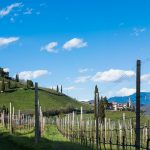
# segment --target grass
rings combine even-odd
[[[52,125],[50,126],[46,126],[45,132],[43,136],[38,144],[35,144],[34,139],[34,134],[33,132],[28,134],[23,134],[19,135],[17,134],[9,135],[9,133],[5,132],[4,132],[1,134],[0,135],[1,142],[3,147],[3,150],[9,150],[10,148],[9,146],[8,148],[6,144],[12,145],[12,150],[19,150],[19,148],[23,150],[42,150],[40,149],[47,150],[83,150],[88,150],[90,149],[86,148],[85,147],[78,144],[71,143],[71,142],[60,134],[57,129],[56,126]],[[2,130],[4,129],[0,128],[0,132],[4,131]],[[1,150],[1,147],[0,149]]]
[[[27,150],[42,150],[40,149],[49,150],[88,150],[88,148],[86,148],[78,144],[71,143],[67,138],[63,137],[63,135],[59,133],[55,125],[46,125],[46,127],[44,131],[44,135],[43,135],[41,140],[39,144],[35,144],[34,139],[34,133],[32,132],[24,132],[22,129],[21,135],[19,130],[13,135],[9,135],[4,128],[0,128],[0,133],[3,132],[3,134],[0,134],[0,146],[1,144],[0,150],[9,150],[8,144],[11,145],[12,148],[10,149],[15,150],[20,150],[18,149]],[[127,118],[127,119],[131,117],[135,117],[135,113],[133,112],[127,112],[116,111],[118,112],[112,111],[107,111],[106,113],[106,117],[116,121],[122,118],[122,114],[125,113]],[[144,125],[144,122],[150,119],[150,117],[146,116],[142,116],[141,121]],[[88,118],[89,116],[93,117],[93,114],[84,114],[84,118]],[[106,144],[107,149],[109,149],[109,145]],[[115,149],[115,147],[112,148]],[[129,148],[128,148],[126,149],[131,149]]]
[[[27,87],[26,83],[16,82],[15,80],[11,80],[10,79],[11,85],[11,89],[8,89],[8,85],[6,82],[10,81],[8,79],[0,77],[0,81],[5,80],[5,84],[6,92],[2,93],[0,93],[0,107],[2,107],[4,105],[9,108],[9,104],[10,102],[13,104],[11,105],[15,107],[15,110],[20,110],[24,112],[33,113],[34,111],[34,95],[35,97],[34,89],[27,89]],[[87,104],[84,104],[64,94],[59,93],[55,90],[47,88],[41,87],[39,87],[39,97],[41,108],[42,106],[42,111],[55,110],[65,109],[71,106],[72,107],[79,109],[81,106],[86,110],[91,108],[91,106]],[[0,90],[1,88],[1,82],[0,84]],[[16,88],[17,87],[19,88]]]
[[[123,119],[123,113],[125,113],[125,116],[126,120],[131,119],[133,119],[135,122],[136,116],[135,112],[125,111],[121,112],[123,111],[107,111],[106,113],[106,117],[112,119],[110,120],[115,120],[116,121],[120,119]],[[147,124],[149,119],[150,121],[150,116],[147,116],[143,114],[141,114],[141,119],[140,117],[141,121],[141,125],[143,126],[146,122]]]
[[[112,121],[116,121],[124,119],[123,118],[123,113],[125,113],[125,116],[126,120],[131,119],[133,119],[134,122],[136,118],[136,116],[135,112],[125,111],[106,111],[105,114],[106,118],[110,118]],[[141,114],[141,124],[142,126],[146,124],[144,123],[148,123],[149,120],[150,122],[150,116],[147,116],[143,114]],[[90,117],[93,118],[94,116],[94,114],[84,114],[84,117],[85,119]],[[149,124],[150,126],[150,123]]]
[[[4,106],[9,107],[9,106],[10,101],[15,108],[15,110],[19,110],[24,111],[29,113],[30,112],[34,112],[34,91],[33,89],[29,89],[19,88],[15,91],[11,92],[0,93],[0,106],[6,105]],[[86,104],[83,104],[70,97],[69,97],[66,95],[62,95],[57,93],[52,90],[41,90],[40,88],[39,92],[39,96],[40,104],[42,108],[43,111],[51,110],[56,109],[67,108],[68,106],[72,106],[75,108],[80,108],[82,105],[84,109],[90,109],[90,106]]]
[[[135,113],[134,112],[126,111],[105,111],[105,114],[106,118],[110,118],[112,120],[116,120],[124,118],[123,117],[123,113],[125,113],[126,118],[130,118],[135,117]],[[94,114],[83,114],[85,115],[83,116],[88,118],[89,116],[94,117]]]

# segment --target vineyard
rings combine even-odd
[[[40,133],[43,141],[43,138],[51,136],[52,140],[55,135],[57,140],[61,137],[60,139],[76,145],[77,144],[79,148],[81,147],[87,149],[95,149],[96,145],[96,121],[93,114],[88,115],[83,113],[82,107],[79,115],[74,112],[66,115],[62,115],[58,117],[49,117],[43,116],[42,110],[40,106]],[[133,111],[133,113],[125,112],[106,112],[107,115],[103,123],[99,123],[98,127],[99,131],[99,137],[98,142],[100,150],[110,149],[114,150],[127,149],[125,150],[131,149],[135,149],[135,115]],[[23,114],[20,110],[16,113],[14,112],[14,108],[10,102],[9,113],[5,115],[5,112],[1,113],[1,117],[0,121],[1,125],[1,132],[9,132],[9,135],[13,136],[13,140],[19,140],[20,144],[24,144],[29,140],[20,140],[27,136],[30,140],[30,144],[25,145],[31,148],[31,142],[34,150],[36,146],[34,140],[35,116],[31,115]],[[149,118],[141,114],[142,121],[141,124],[141,149],[150,149],[149,139],[150,133]],[[48,145],[48,147],[51,147],[51,141],[46,141],[44,139],[44,143],[40,141],[44,147],[45,141]],[[53,130],[55,130],[59,136],[54,134]],[[133,117],[125,116],[130,114]],[[109,114],[117,114],[113,116]],[[111,118],[107,117],[111,116]],[[44,148],[47,149],[47,147]]]
[[[41,137],[39,142],[35,144],[35,116],[31,115],[23,114],[19,109],[18,113],[14,113],[13,108],[10,103],[9,113],[5,114],[4,112],[0,114],[0,140],[1,138],[0,145],[2,141],[2,140],[9,141],[7,142],[11,144],[11,143],[16,145],[15,150],[18,149],[30,149],[34,150],[34,149],[38,150],[43,149],[47,150],[49,149],[56,150],[60,149],[60,147],[65,150],[67,149],[69,150],[70,148],[74,150],[79,149],[88,150],[90,149],[84,146],[83,147],[79,144],[70,142],[70,140],[69,139],[64,137],[58,130],[56,124],[56,117],[44,117],[40,108],[40,125]],[[13,145],[12,148],[13,150]]]
[[[135,149],[135,118],[130,118],[130,119],[125,117],[125,113],[123,113],[123,117],[116,121],[112,120],[109,118],[105,118],[104,123],[99,123],[98,125],[99,137],[98,141],[99,145],[99,149],[119,149],[117,150],[124,149]],[[59,130],[62,134],[73,142],[77,143],[76,142],[91,148],[91,149],[95,149],[96,139],[96,120],[91,117],[89,118],[85,118],[81,110],[81,115],[79,116],[74,114],[69,114],[66,116],[62,118],[57,118],[56,123]],[[149,121],[142,123],[145,125],[141,126],[140,132],[141,130],[141,149],[149,149],[150,147],[149,141],[150,131]]]
[[[31,102],[23,108],[19,109],[19,105],[15,108],[15,103],[10,102],[4,103],[6,106],[3,105],[0,115],[0,138],[4,139],[5,138],[11,142],[25,149],[44,149],[46,150],[50,148],[53,150],[61,149],[62,150],[70,149],[95,150],[108,150],[106,149],[115,150],[150,150],[150,120],[149,116],[145,116],[144,112],[140,108],[140,62],[138,59],[137,64],[136,105],[136,109],[131,109],[124,111],[109,110],[108,112],[105,108],[106,103],[107,105],[107,99],[99,96],[99,90],[97,85],[95,86],[94,97],[94,105],[93,107],[87,104],[83,104],[69,97],[58,90],[52,90],[38,87],[38,83],[36,82],[34,87],[24,90],[31,94],[32,91],[31,101],[32,99],[32,105],[29,105]],[[40,102],[41,101],[49,98],[57,98],[60,102],[54,105],[57,105],[56,110],[46,110],[44,104],[44,110]],[[63,110],[60,106],[62,105],[66,106],[69,102],[74,105],[78,108],[69,107]],[[1,94],[2,96],[6,97],[14,92],[3,91]],[[22,89],[15,89],[15,92],[23,93]],[[29,112],[28,106],[33,109]],[[49,101],[48,99],[46,105],[50,105]],[[24,101],[29,96],[28,94]],[[23,104],[27,104],[26,102]]]

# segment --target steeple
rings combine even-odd
[[[129,96],[128,104],[129,102],[129,107],[131,107],[131,100]]]

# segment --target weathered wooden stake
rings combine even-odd
[[[21,125],[21,120],[20,122],[21,119],[20,114],[20,110],[18,110],[18,117],[19,125]]]
[[[9,116],[10,114],[9,121],[10,124],[8,125],[10,125],[9,130],[10,130],[10,134],[12,134],[12,110],[11,101],[10,104],[10,109]]]
[[[99,127],[98,128],[99,124],[99,116],[98,118],[99,114],[98,115],[99,111],[99,93],[96,93],[96,150],[98,150],[98,145],[99,135],[98,131]]]
[[[136,73],[136,142],[135,140],[136,144],[135,142],[136,150],[140,150],[140,83],[141,69],[141,61],[139,60],[137,60]]]
[[[38,89],[38,83],[35,83],[35,143],[38,143],[40,139],[41,135],[40,130],[40,119],[39,116],[40,118],[39,109],[39,104]]]

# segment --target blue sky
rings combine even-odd
[[[17,72],[22,79],[30,79],[39,82],[40,86],[50,87],[54,87],[58,84],[63,85],[65,93],[80,100],[93,99],[93,92],[95,84],[99,86],[101,95],[112,96],[116,95],[120,96],[132,94],[135,90],[135,66],[137,58],[142,60],[142,91],[149,91],[150,81],[150,72],[149,67],[150,63],[149,58],[150,52],[149,47],[150,49],[150,8],[149,10],[150,1],[146,0],[86,0],[41,0],[31,1],[23,0],[19,1],[15,0],[0,0],[0,58],[1,62],[0,66],[5,68],[10,71],[10,73],[13,77]]]

